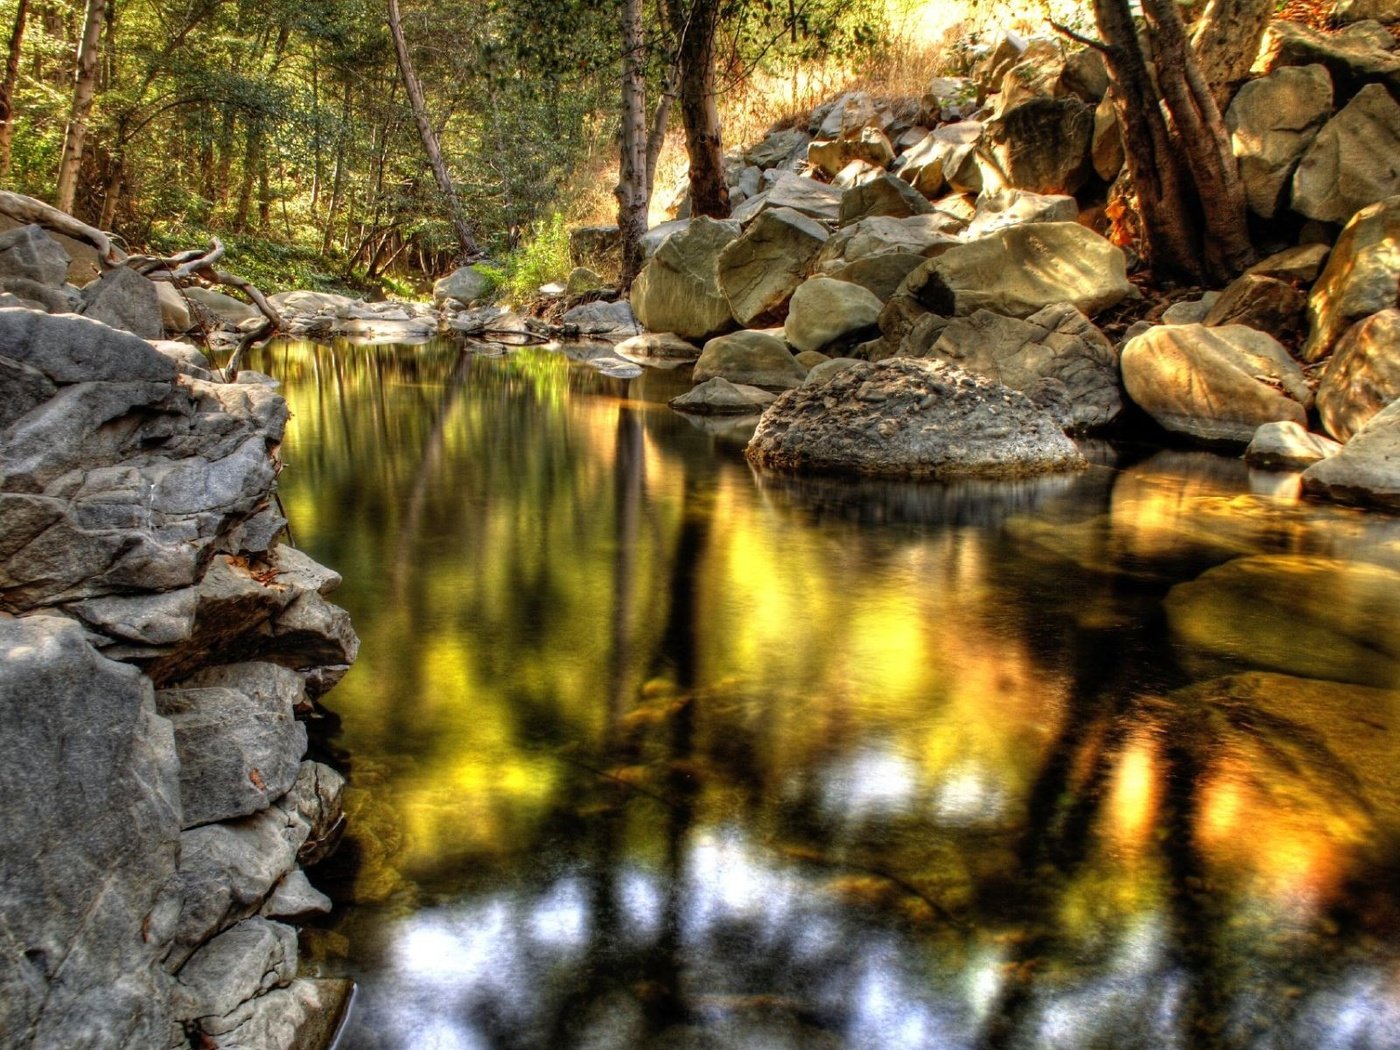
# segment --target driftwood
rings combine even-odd
[[[282,317],[258,288],[246,279],[217,268],[226,251],[222,242],[215,237],[207,248],[186,250],[169,257],[129,255],[115,244],[110,235],[38,200],[8,191],[0,191],[0,213],[18,222],[37,225],[94,246],[105,269],[114,269],[123,266],[133,269],[150,280],[184,287],[196,282],[203,286],[224,286],[243,292],[263,316],[262,324],[242,337],[225,371],[226,379],[235,378],[247,349],[269,338],[284,327]]]

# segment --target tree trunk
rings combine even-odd
[[[1197,64],[1219,107],[1225,107],[1238,84],[1246,79],[1258,51],[1261,38],[1275,7],[1271,0],[1209,0],[1201,16],[1192,27],[1191,42]]]
[[[30,0],[19,0],[9,44],[8,58],[3,85],[0,89],[0,183],[7,179],[11,163],[11,156],[14,125],[13,116],[13,101],[18,79],[22,48]]]
[[[248,231],[253,199],[254,185],[262,164],[263,144],[263,132],[260,118],[253,117],[246,130],[243,164],[233,226],[234,232],[242,234]]]
[[[642,238],[647,230],[650,187],[647,181],[648,163],[648,141],[646,115],[643,20],[642,0],[624,0],[622,26],[623,51],[622,60],[622,106],[620,176],[615,192],[617,199],[622,261],[620,287],[625,295],[640,270],[643,262]]]
[[[449,209],[464,261],[481,255],[458,201],[452,181],[441,152],[438,137],[429,119],[422,87],[415,72],[402,30],[397,0],[388,0],[388,23],[393,41],[398,65],[427,158],[439,189]]]
[[[724,168],[721,132],[715,88],[715,42],[720,0],[692,0],[687,11],[681,0],[669,0],[670,19],[677,41],[680,104],[687,142],[692,215],[726,219],[730,213],[729,193]]]
[[[106,11],[106,0],[87,0],[83,33],[79,44],[74,79],[73,101],[59,167],[56,192],[56,206],[62,211],[72,214],[88,128],[87,124],[95,95],[97,66],[101,33]]]

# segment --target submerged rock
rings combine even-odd
[[[760,412],[776,399],[776,394],[752,385],[735,384],[724,378],[717,376],[695,386],[691,391],[670,400],[669,404],[678,411],[693,413],[719,415],[752,415]]]
[[[1265,423],[1258,428],[1244,454],[1245,461],[1252,467],[1275,470],[1302,470],[1320,461],[1335,455],[1342,449],[1341,445],[1321,435],[1312,434],[1296,422]]]
[[[878,364],[861,362],[836,372],[825,383],[787,392],[765,412],[746,453],[756,465],[779,470],[935,478],[1026,475],[1083,468],[1084,459],[1055,422],[1024,395],[945,363],[895,358]]]

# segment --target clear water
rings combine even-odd
[[[664,407],[687,384],[683,373],[652,371],[627,381],[548,349],[485,357],[445,343],[410,349],[285,344],[252,363],[280,378],[294,411],[281,487],[298,544],[347,577],[336,599],[352,612],[364,643],[359,665],[330,697],[322,744],[350,777],[348,840],[311,878],[338,901],[334,917],[303,935],[312,966],[361,983],[347,1050],[524,1048],[1400,1047],[1400,561],[1400,521],[1296,502],[1287,485],[1212,454],[1099,450],[1089,473],[1037,482],[949,485],[782,480],[753,473],[734,435],[710,433]]]

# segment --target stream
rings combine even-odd
[[[1214,453],[1093,446],[1089,472],[1031,481],[918,484],[756,476],[727,424],[698,425],[665,405],[689,386],[686,369],[619,378],[552,348],[491,355],[436,341],[420,348],[277,343],[248,362],[278,378],[293,410],[280,486],[296,544],[346,577],[333,599],[351,612],[364,647],[312,732],[316,748],[348,775],[346,839],[310,879],[337,902],[333,916],[303,931],[304,957],[320,973],[353,976],[360,989],[342,1050],[567,1050],[587,1048],[1300,1048],[1400,1048],[1400,618],[1400,519],[1298,502],[1283,480]]]

